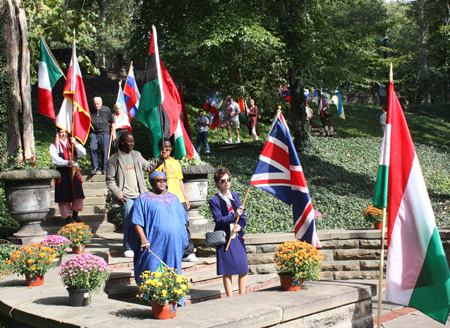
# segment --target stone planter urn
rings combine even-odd
[[[57,170],[49,169],[43,170],[15,170],[0,172],[0,180],[4,182],[9,212],[14,220],[18,221],[21,227],[10,239],[13,243],[25,245],[32,243],[38,243],[43,240],[48,233],[41,228],[41,223],[45,218],[49,210],[51,189],[51,184],[54,179],[60,179],[60,174]]]
[[[185,186],[185,190],[190,203],[190,207],[188,214],[190,224],[204,224],[208,221],[198,212],[198,208],[206,202],[206,198],[208,193],[208,174],[211,174],[215,172],[214,168],[210,166],[206,165],[194,165],[192,166],[182,166],[182,172],[184,177],[183,181]]]

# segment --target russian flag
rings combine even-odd
[[[141,96],[137,86],[132,63],[131,62],[128,75],[124,89],[124,93],[127,111],[129,112],[131,118],[133,118],[137,113]]]

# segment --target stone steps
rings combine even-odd
[[[224,297],[226,294],[223,286],[222,277],[217,275],[216,270],[216,257],[209,257],[207,258],[199,258],[199,262],[194,263],[186,262],[182,262],[183,271],[183,275],[188,278],[189,282],[192,286],[189,293],[185,298],[186,305]],[[134,277],[134,269],[132,259],[123,258],[119,249],[115,254],[113,252],[108,259],[111,270],[110,278],[106,284],[105,291],[110,299],[116,299],[140,304],[140,300],[136,297],[138,290]],[[250,292],[270,287],[279,282],[276,274],[253,275],[249,274],[247,284],[247,292]],[[238,280],[236,275],[233,280],[233,293],[238,293]]]
[[[83,211],[79,213],[80,219],[92,228],[93,233],[110,233],[114,231],[115,227],[113,224],[107,222],[106,198],[108,191],[105,181],[105,175],[94,175],[90,174],[90,170],[82,170],[81,175],[83,182],[83,189],[85,197],[83,204]],[[50,199],[51,199],[50,208],[45,220],[41,224],[43,229],[49,234],[55,234],[65,223],[61,218],[58,205],[54,200],[55,196],[54,185],[52,187]]]

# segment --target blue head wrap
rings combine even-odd
[[[150,181],[154,181],[152,180],[157,176],[161,175],[165,177],[167,180],[167,177],[165,173],[161,171],[157,171],[153,172],[150,176]]]

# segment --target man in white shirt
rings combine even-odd
[[[236,143],[240,143],[240,136],[239,132],[240,124],[239,118],[240,110],[239,105],[235,102],[234,101],[233,97],[228,97],[227,102],[228,100],[228,104],[227,109],[229,114],[230,120],[228,127],[228,134],[229,138],[226,142],[227,144],[231,144],[232,142],[232,133],[231,129],[233,128],[235,130],[236,136],[237,138]]]

